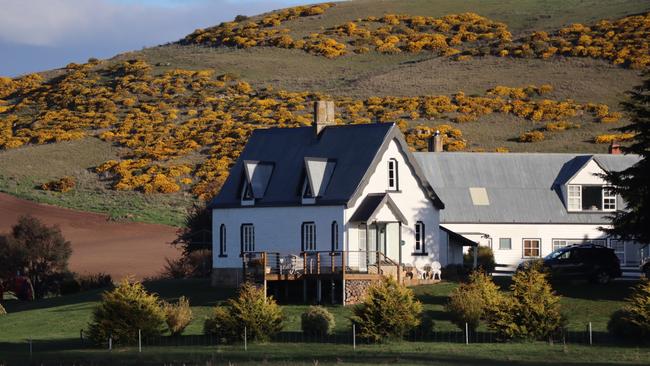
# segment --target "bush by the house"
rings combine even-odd
[[[308,310],[301,315],[301,328],[304,333],[310,335],[322,335],[329,334],[334,330],[335,324],[335,318],[327,309],[321,306],[311,306]]]
[[[398,283],[390,277],[371,285],[362,303],[356,306],[353,310],[352,321],[357,324],[359,331],[359,336],[374,342],[392,339],[401,339],[412,329],[420,325],[420,316],[422,312],[422,304],[415,298],[412,290]]]
[[[141,330],[143,337],[150,337],[159,336],[165,331],[165,313],[157,295],[148,293],[141,283],[124,279],[115,289],[105,292],[101,303],[93,310],[93,319],[89,326],[89,337],[96,344],[103,344],[111,337],[115,344],[134,344],[138,338],[138,330]]]
[[[477,259],[477,264],[478,268],[489,274],[493,272],[496,265],[493,251],[490,247],[484,246],[478,246]],[[465,267],[473,268],[474,258],[474,252],[477,247],[470,247],[468,251],[463,258]]]
[[[185,329],[193,319],[193,313],[190,307],[189,301],[185,296],[181,296],[176,304],[166,303],[162,306],[165,314],[165,320],[171,335],[175,336],[177,335],[181,335]]]
[[[246,282],[240,289],[237,298],[229,299],[224,307],[216,307],[213,311],[212,316],[208,318],[204,324],[204,333],[215,335],[228,341],[242,340],[245,327],[248,340],[261,341],[267,341],[282,329],[284,317],[281,309],[272,297],[267,297],[264,290]]]
[[[67,295],[83,291],[87,291],[95,289],[107,288],[113,285],[112,278],[109,274],[101,273],[82,275],[72,272],[70,272],[63,276],[60,283],[59,292],[62,295]]]
[[[1,303],[0,305],[0,316],[8,314],[7,313],[5,309],[2,305]]]
[[[469,283],[464,283],[452,291],[448,302],[445,309],[451,313],[452,322],[457,325],[460,329],[465,329],[465,323],[472,330],[476,330],[481,321],[485,321],[493,309],[499,306],[502,300],[502,296],[499,289],[488,275],[481,271],[475,271],[470,276]]]
[[[510,287],[511,293],[503,298],[501,305],[494,308],[488,319],[490,328],[496,332],[499,338],[504,339],[531,340],[548,340],[560,333],[565,325],[566,320],[561,313],[560,302],[560,297],[554,293],[544,273],[541,272],[539,266],[532,265],[524,270],[518,270],[512,278],[513,283]]]
[[[191,252],[186,253],[181,257],[177,259],[172,259],[166,258],[166,263],[163,269],[162,276],[166,278],[173,278],[177,279],[188,278],[202,278],[207,277],[210,275],[212,263],[212,255],[210,250],[196,250]]]
[[[622,338],[632,340],[639,341],[650,342],[650,280],[646,279],[637,286],[632,294],[627,300],[623,308],[613,313],[608,324],[608,330],[613,334]]]

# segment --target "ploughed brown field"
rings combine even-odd
[[[19,199],[12,196],[0,193],[0,233],[8,233],[21,215],[30,214],[36,217],[46,224],[59,226],[65,238],[71,242],[73,253],[69,264],[70,270],[80,273],[93,273],[102,272],[110,274],[116,281],[127,275],[132,275],[139,279],[156,275],[160,273],[167,258],[179,257],[180,251],[168,244],[175,238],[177,229],[170,226],[128,222],[111,222],[106,215],[71,210]]]

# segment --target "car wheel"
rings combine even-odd
[[[604,271],[601,271],[597,273],[595,277],[595,281],[599,284],[607,284],[610,282],[611,278],[610,274],[608,272]]]

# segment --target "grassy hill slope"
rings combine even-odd
[[[276,125],[289,127],[309,124],[309,102],[321,98],[335,98],[342,122],[400,121],[414,149],[422,148],[424,139],[437,127],[450,131],[447,148],[480,151],[606,152],[606,144],[594,144],[594,138],[626,123],[624,116],[603,124],[603,120],[617,113],[625,92],[641,81],[641,71],[600,58],[556,56],[545,59],[534,57],[495,57],[487,41],[462,42],[458,56],[478,50],[483,56],[447,57],[431,51],[380,53],[366,40],[369,50],[361,54],[352,53],[354,37],[336,38],[348,46],[346,55],[330,58],[296,49],[266,46],[245,48],[176,43],[125,53],[104,61],[41,73],[45,80],[24,82],[23,89],[4,95],[0,91],[0,131],[9,131],[9,138],[0,141],[0,190],[27,198],[70,207],[111,213],[115,217],[181,225],[184,209],[198,197],[206,198],[215,193],[252,129]],[[336,4],[320,14],[296,17],[262,31],[287,29],[284,33],[296,41],[316,32],[315,44],[334,33],[334,27],[354,21],[391,14],[403,14],[438,17],[472,11],[485,18],[491,27],[507,27],[515,43],[537,31],[555,32],[572,23],[594,24],[602,19],[614,19],[650,11],[648,2],[627,0],[605,2],[592,0],[575,1],[454,1],[450,0],[378,1],[360,0]],[[65,176],[74,176],[78,185],[70,192],[50,192],[39,188],[42,183]],[[548,85],[550,90],[516,97],[487,91],[499,85],[518,88]],[[426,103],[429,97],[448,97],[453,108],[429,114]],[[519,143],[520,134],[537,130],[546,134],[543,142]],[[531,109],[530,113],[498,112],[512,107],[513,101]],[[553,110],[537,119],[532,112],[542,108],[545,100],[551,101]],[[110,165],[98,170],[104,162],[130,159],[135,163],[129,166]],[[411,32],[403,23],[390,28],[395,35]],[[564,123],[561,131],[549,130],[548,123]],[[258,22],[273,14],[264,14],[241,22]],[[367,23],[372,32],[383,24]],[[203,74],[190,74],[190,70],[210,70]],[[474,121],[460,123],[459,116]],[[606,114],[601,112],[602,105],[608,106]],[[165,151],[164,147],[173,146],[174,151]],[[461,112],[466,103],[469,112]],[[136,58],[142,63],[128,63]]]

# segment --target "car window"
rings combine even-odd
[[[562,260],[566,260],[573,259],[575,256],[575,251],[571,250],[566,250],[568,251],[565,251],[558,253],[557,259]]]

